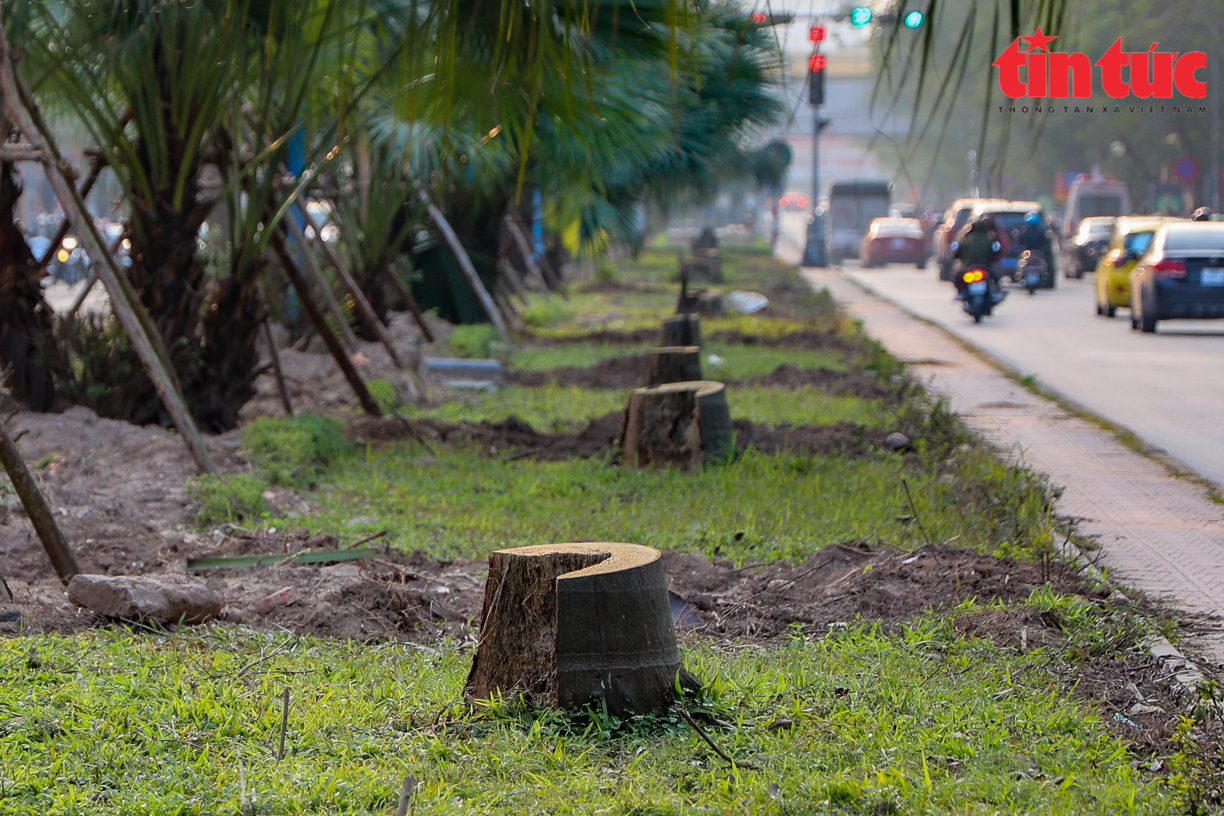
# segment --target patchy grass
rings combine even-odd
[[[766,375],[784,363],[804,368],[827,368],[839,371],[849,370],[851,363],[844,352],[832,349],[799,349],[710,342],[701,349],[703,375],[713,379],[741,379]],[[654,344],[569,343],[526,347],[515,351],[510,360],[512,367],[527,370],[542,370],[559,367],[581,367],[593,365],[607,359],[646,353]],[[711,362],[711,356],[718,358],[722,362]]]
[[[640,814],[876,813],[1149,814],[1173,812],[1176,793],[1133,764],[1123,744],[1107,735],[1091,706],[1063,692],[1064,658],[1043,650],[1025,656],[955,634],[947,619],[927,619],[887,636],[864,624],[813,642],[799,637],[780,649],[734,649],[694,643],[685,650],[686,664],[707,684],[694,709],[726,752],[756,769],[727,767],[676,715],[618,721],[596,715],[574,720],[500,701],[469,711],[460,702],[469,654],[449,643],[433,649],[323,641],[216,626],[165,637],[114,630],[0,642],[0,812],[53,814],[242,813],[244,793],[254,812],[296,814],[391,813],[406,774],[420,780],[413,801],[415,814],[591,813]],[[291,689],[284,758],[277,762],[283,689]]]
[[[189,483],[189,496],[199,503],[195,521],[200,527],[212,527],[223,523],[261,517],[268,512],[262,493],[269,487],[266,481],[257,477],[245,474],[227,475],[205,474],[194,478]]]
[[[308,487],[314,483],[324,468],[338,461],[351,447],[344,437],[342,421],[332,418],[309,414],[300,414],[292,417],[282,418],[260,417],[243,430],[243,445],[248,455],[260,463],[272,483],[289,487]]]

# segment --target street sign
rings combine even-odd
[[[1197,161],[1191,156],[1184,156],[1175,163],[1174,168],[1174,173],[1181,181],[1186,182],[1192,181],[1199,174],[1199,166]]]

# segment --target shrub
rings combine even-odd
[[[223,523],[258,517],[268,512],[262,495],[268,486],[264,480],[248,475],[219,476],[212,473],[193,478],[188,484],[190,498],[201,503],[196,515],[196,523],[202,527],[210,527]]]
[[[473,325],[461,325],[454,328],[449,339],[449,345],[452,353],[458,357],[477,358],[488,358],[491,353],[491,345],[499,339],[496,328],[488,324],[477,324]]]
[[[369,379],[366,383],[368,389],[381,410],[385,413],[390,414],[396,413],[401,404],[398,392],[391,381],[384,379]]]
[[[254,461],[266,471],[269,480],[275,484],[292,487],[310,487],[317,481],[323,470],[349,452],[352,446],[343,436],[343,424],[337,419],[310,414],[302,414],[291,417],[279,418],[264,417],[257,419],[244,429],[243,440],[248,453]]]

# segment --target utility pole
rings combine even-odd
[[[820,189],[819,143],[820,131],[830,123],[820,117],[820,106],[824,103],[826,57],[820,53],[820,46],[827,34],[827,27],[821,23],[810,28],[809,37],[816,49],[809,61],[808,86],[808,100],[813,112],[812,195],[812,214],[809,220],[804,252],[801,266],[827,267],[827,255],[824,237],[824,219],[819,215]]]

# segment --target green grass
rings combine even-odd
[[[628,390],[594,389],[549,384],[541,387],[509,386],[497,392],[472,392],[456,395],[453,400],[429,409],[403,411],[409,417],[430,417],[452,422],[467,421],[500,421],[514,415],[542,431],[563,431],[612,411],[624,410],[628,397]],[[848,395],[831,395],[813,387],[795,389],[737,386],[727,393],[734,417],[768,425],[778,425],[784,423],[808,425],[847,421],[867,426],[884,428],[890,425],[892,414],[881,402]]]
[[[407,550],[420,549],[436,557],[479,557],[503,547],[581,540],[627,541],[677,551],[697,550],[745,561],[797,560],[830,543],[847,540],[884,541],[907,549],[922,542],[918,528],[897,518],[910,513],[901,479],[907,479],[925,529],[938,542],[959,535],[958,544],[1006,554],[1038,554],[1049,546],[1054,527],[1041,485],[979,453],[970,452],[955,465],[956,479],[944,477],[941,471],[916,469],[893,455],[855,461],[837,457],[794,458],[749,454],[736,461],[690,473],[622,468],[598,459],[561,462],[508,461],[457,448],[440,449],[435,457],[413,442],[374,448],[328,475],[327,484],[310,497],[319,510],[304,521],[322,530],[351,534],[389,529],[393,546]],[[965,484],[980,484],[983,490],[965,491]]]
[[[758,769],[730,769],[675,716],[619,722],[597,716],[573,720],[503,702],[469,711],[459,702],[470,655],[446,643],[437,649],[324,641],[224,627],[203,628],[163,637],[112,630],[0,642],[0,814],[241,814],[244,787],[254,813],[299,814],[392,813],[405,775],[419,779],[414,814],[872,814],[1155,814],[1175,811],[1175,792],[1133,765],[1124,745],[1106,734],[1093,707],[1066,694],[1058,674],[1062,659],[1043,651],[1023,656],[954,634],[948,620],[923,619],[893,637],[861,625],[816,641],[799,638],[777,649],[730,649],[701,644],[685,649],[685,662],[707,685],[700,705],[721,723],[707,726],[726,752]],[[292,689],[284,758],[276,761],[284,688]],[[791,728],[769,728],[780,719],[794,722]]]
[[[784,363],[803,368],[828,368],[841,371],[848,370],[850,366],[845,353],[834,349],[822,349],[816,350],[731,344],[712,342],[705,345],[702,350],[703,375],[713,379],[740,379],[766,375]],[[541,370],[565,366],[580,367],[590,366],[607,359],[642,354],[655,345],[649,344],[567,343],[523,347],[513,353],[510,360],[512,367],[527,370]],[[721,363],[713,364],[709,362],[710,354],[722,359]]]

